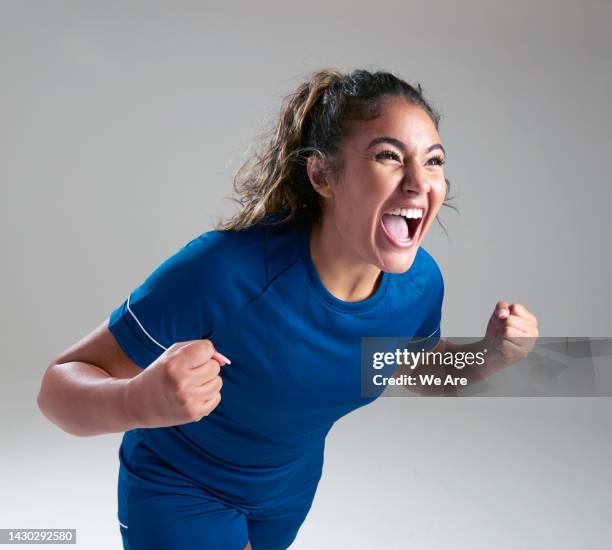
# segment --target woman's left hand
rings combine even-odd
[[[487,346],[492,346],[500,352],[505,362],[515,363],[526,357],[532,350],[539,334],[536,317],[521,304],[510,304],[504,300],[497,302],[494,312],[488,323],[484,340]]]

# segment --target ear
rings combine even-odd
[[[311,184],[316,191],[323,197],[327,198],[331,198],[333,194],[333,189],[331,184],[331,180],[326,169],[323,159],[315,153],[309,156],[307,160],[306,170]]]

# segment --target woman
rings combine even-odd
[[[119,454],[118,513],[124,549],[281,550],[291,545],[311,506],[322,471],[325,437],[337,419],[376,398],[360,395],[360,336],[418,336],[431,339],[441,349],[448,344],[439,339],[444,282],[435,261],[420,245],[446,198],[448,183],[444,175],[445,152],[438,133],[438,117],[421,92],[390,73],[359,70],[346,75],[333,69],[314,73],[286,102],[266,150],[238,172],[235,183],[242,208],[233,219],[191,240],[156,269],[92,334],[66,351],[47,369],[38,404],[55,423],[77,436],[125,431]],[[513,361],[529,351],[509,344],[513,336],[537,336],[537,319],[522,306],[499,301],[482,342],[498,339],[499,348]]]

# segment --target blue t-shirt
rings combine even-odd
[[[382,273],[378,287],[369,298],[351,303],[336,298],[323,286],[311,258],[309,247],[310,224],[300,217],[293,224],[271,225],[263,222],[242,231],[208,231],[193,239],[165,261],[110,314],[109,328],[122,349],[138,366],[145,368],[175,342],[207,338],[233,362],[220,370],[223,381],[220,404],[203,420],[170,427],[126,431],[121,446],[133,445],[134,431],[167,463],[227,501],[246,506],[275,500],[301,484],[316,484],[321,474],[325,437],[337,419],[377,398],[361,396],[360,347],[361,336],[439,337],[444,286],[441,273],[433,257],[420,246],[411,267],[402,274]]]

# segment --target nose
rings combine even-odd
[[[425,169],[413,163],[407,165],[402,183],[402,191],[409,192],[411,191],[417,194],[427,194],[432,187]]]

